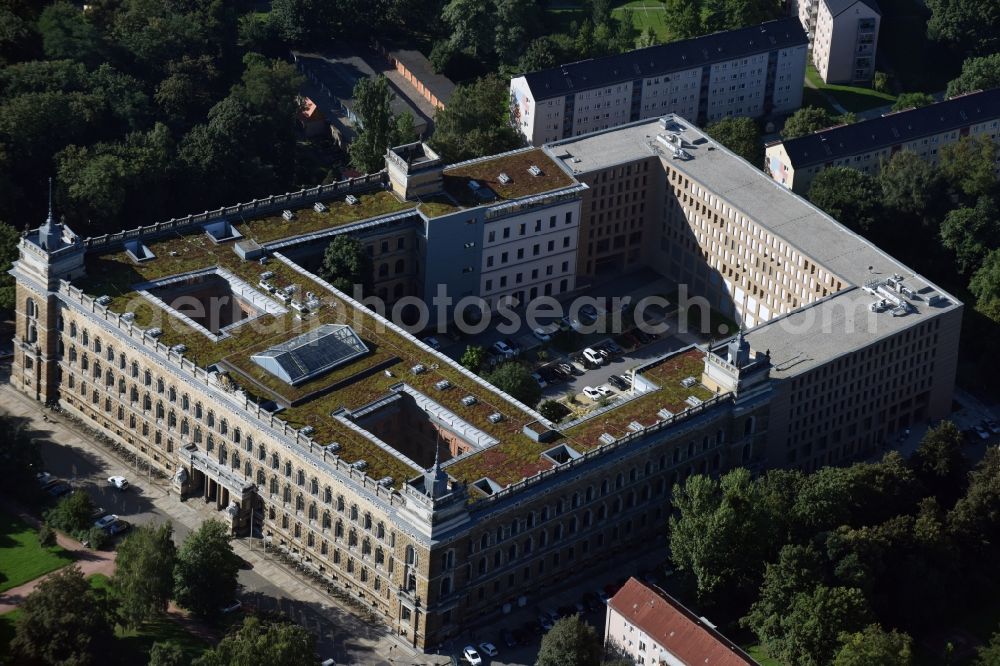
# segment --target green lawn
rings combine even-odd
[[[665,19],[665,6],[662,0],[632,0],[616,7],[612,12],[612,16],[619,21],[623,20],[627,10],[631,11],[632,23],[641,35],[647,27],[651,27],[660,42],[670,41]]]
[[[810,62],[807,66],[806,77],[809,83],[833,97],[848,111],[857,112],[893,103],[897,99],[894,95],[878,92],[870,88],[841,85],[825,84],[814,67]]]
[[[36,530],[14,516],[0,512],[0,592],[6,591],[47,573],[65,566],[73,561],[72,556],[59,546],[44,548],[38,542]]]

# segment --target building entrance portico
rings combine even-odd
[[[205,504],[214,504],[215,511],[224,513],[234,534],[243,534],[249,530],[251,512],[256,489],[254,485],[240,478],[230,470],[192,446],[182,449],[181,458],[187,463],[184,474],[178,474],[176,478],[182,497],[190,498],[201,497]]]

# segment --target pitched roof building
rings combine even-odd
[[[757,663],[738,646],[724,636],[708,621],[698,616],[664,591],[645,584],[631,577],[613,598],[609,599],[605,630],[605,646],[613,644],[630,656],[637,665],[652,664],[709,664],[713,666],[743,666]]]
[[[766,150],[766,167],[773,179],[798,193],[805,193],[817,173],[830,166],[849,166],[873,175],[897,152],[904,149],[913,151],[931,163],[936,163],[940,148],[965,136],[987,135],[996,142],[1000,115],[1000,88],[971,93],[923,107],[888,114],[869,120],[825,129],[809,135],[770,144]]]

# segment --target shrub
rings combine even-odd
[[[46,547],[50,547],[56,545],[56,532],[46,524],[43,523],[39,528],[37,534],[38,540],[41,546]]]

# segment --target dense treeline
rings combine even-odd
[[[292,64],[251,51],[255,38],[241,14],[244,3],[227,0],[96,0],[84,11],[69,2],[40,3],[3,0],[0,11],[0,218],[18,228],[36,224],[43,218],[46,178],[56,175],[59,211],[80,234],[93,235],[203,209],[266,192],[281,191],[302,180],[313,183],[316,174],[297,173],[294,115],[300,78]]]
[[[995,599],[999,582],[990,572],[1000,553],[1000,450],[993,446],[971,471],[962,451],[963,436],[951,422],[944,422],[927,433],[915,455],[907,461],[893,451],[880,461],[820,469],[812,474],[776,469],[754,478],[745,469],[734,470],[718,480],[694,475],[673,491],[676,514],[670,521],[670,556],[702,604],[721,617],[740,618],[774,657],[791,666],[862,663],[851,656],[878,643],[894,654],[909,653],[909,637],[948,628],[955,619]],[[877,659],[868,663],[910,663]]]

